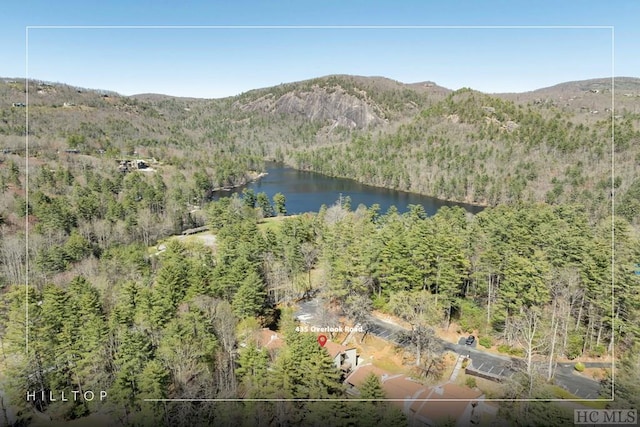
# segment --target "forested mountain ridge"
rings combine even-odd
[[[126,96],[32,81],[29,92],[29,121],[30,147],[33,154],[72,147],[92,156],[99,150],[112,158],[134,151],[179,167],[189,164],[207,169],[224,186],[225,175],[238,175],[263,158],[284,161],[294,167],[355,179],[364,183],[420,193],[451,200],[488,205],[518,200],[555,202],[579,201],[598,217],[608,213],[611,185],[612,119],[615,123],[616,188],[623,215],[637,200],[635,170],[640,158],[640,79],[616,78],[615,112],[612,103],[611,78],[568,83],[521,94],[483,94],[466,88],[454,92],[431,83],[405,84],[384,78],[336,75],[246,92],[235,97],[207,100],[150,95]],[[4,107],[0,124],[0,146],[18,150],[24,146],[25,117],[23,109],[10,106],[24,99],[24,82],[5,79],[0,85],[0,104]],[[201,165],[201,151],[218,158],[248,156],[250,165],[235,164],[219,172],[213,165]],[[632,221],[632,212],[625,214]]]

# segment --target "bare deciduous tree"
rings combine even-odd
[[[216,372],[218,376],[218,386],[220,395],[226,397],[230,397],[234,395],[236,391],[235,362],[236,336],[236,329],[237,321],[231,306],[228,302],[205,296],[199,296],[195,302],[198,307],[206,313],[212,324],[216,336],[222,347],[222,351],[217,353],[218,361]]]
[[[440,311],[431,294],[421,290],[417,291],[403,291],[392,295],[389,302],[389,306],[394,313],[402,318],[412,326],[411,339],[416,348],[416,366],[422,366],[422,355],[426,352],[430,358],[440,351],[439,341],[436,338],[435,331],[429,326],[440,320]]]
[[[319,251],[311,242],[305,242],[301,245],[300,249],[303,259],[304,267],[308,275],[308,292],[312,291],[311,275],[311,271],[317,260],[318,259]]]
[[[2,241],[0,244],[0,263],[2,267],[2,274],[8,283],[15,284],[20,284],[24,283],[24,271],[26,251],[26,247],[24,239],[22,237],[15,235],[7,235],[3,233],[2,236]]]
[[[516,333],[516,340],[521,345],[525,352],[525,359],[526,373],[531,377],[534,373],[534,367],[533,358],[536,353],[547,345],[542,329],[542,313],[536,308],[532,308],[525,310],[523,309],[519,317],[513,320]]]

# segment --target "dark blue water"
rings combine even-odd
[[[368,207],[374,204],[378,204],[383,214],[393,205],[402,213],[408,211],[407,206],[413,204],[419,204],[423,206],[428,215],[434,215],[441,206],[460,206],[474,214],[482,211],[483,207],[440,200],[432,197],[406,192],[369,186],[349,179],[335,178],[313,172],[301,171],[275,164],[268,164],[266,176],[257,181],[230,191],[219,192],[218,196],[228,196],[235,193],[241,194],[244,188],[252,189],[255,193],[264,192],[272,200],[273,196],[279,192],[285,195],[287,214],[297,214],[307,212],[317,212],[323,204],[328,207],[336,203],[340,198],[351,197],[351,207],[354,211],[361,203]]]

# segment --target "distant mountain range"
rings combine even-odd
[[[490,205],[518,200],[535,200],[553,203],[577,201],[599,216],[606,214],[611,182],[611,121],[616,123],[616,177],[620,196],[633,187],[640,156],[640,78],[616,77],[614,89],[611,78],[569,82],[524,93],[486,94],[469,89],[453,91],[431,82],[406,84],[382,77],[334,75],[252,90],[236,96],[218,99],[182,98],[156,94],[124,96],[109,91],[84,89],[57,83],[29,81],[29,134],[34,156],[42,156],[68,148],[70,142],[86,156],[102,151],[114,156],[132,150],[161,157],[205,147],[223,147],[226,152],[237,149],[260,158],[284,161],[294,167],[360,180],[365,183],[426,194],[447,199]],[[17,152],[24,146],[25,120],[25,79],[0,78],[0,147]]]

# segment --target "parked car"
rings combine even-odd
[[[467,345],[473,345],[475,341],[475,336],[471,335],[466,338],[465,343]]]

